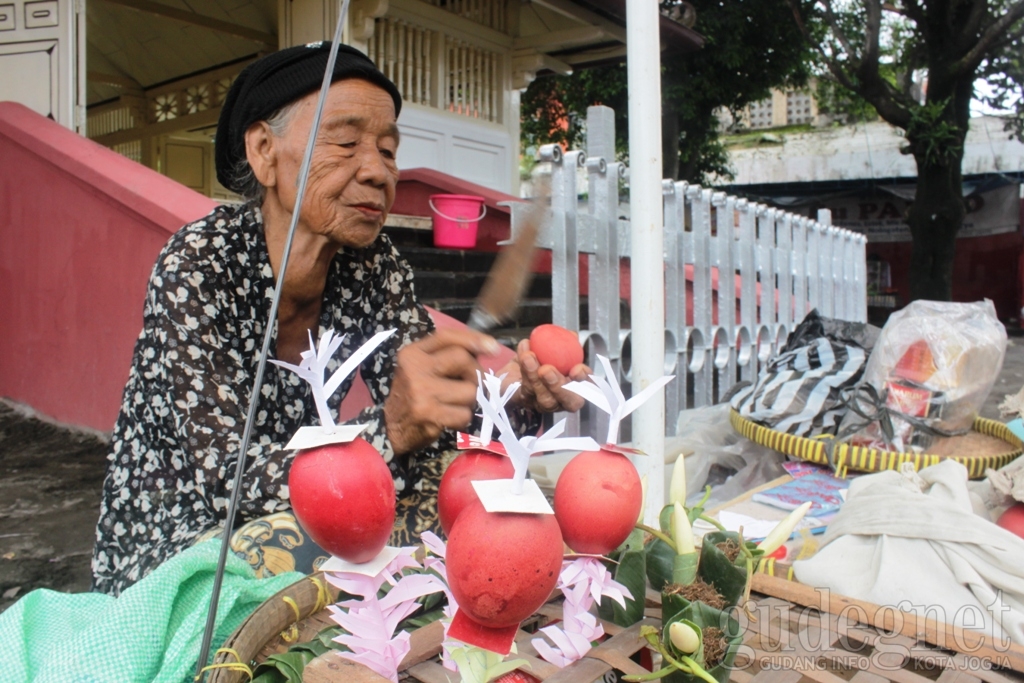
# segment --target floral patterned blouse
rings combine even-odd
[[[259,209],[250,204],[238,207],[222,206],[174,234],[159,256],[150,279],[144,307],[144,325],[136,346],[122,405],[113,434],[92,564],[94,590],[117,595],[170,557],[194,543],[199,536],[224,524],[244,423],[275,286]],[[392,473],[398,495],[420,486],[421,465],[454,446],[453,432],[418,453],[395,456],[386,435],[382,406],[389,390],[397,348],[430,333],[435,328],[427,311],[415,299],[411,271],[384,234],[365,249],[340,249],[327,276],[319,326],[321,335],[328,327],[348,335],[329,367],[331,373],[349,354],[377,332],[397,327],[398,333],[382,344],[360,367],[375,406],[366,409],[352,422],[369,425],[363,435],[382,455]],[[287,476],[293,453],[282,448],[300,426],[319,423],[308,384],[290,371],[267,363],[243,483],[237,523],[289,509]],[[335,411],[352,384],[350,377],[329,401]],[[520,413],[518,422],[533,422]]]

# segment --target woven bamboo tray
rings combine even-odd
[[[272,654],[285,652],[291,644],[311,640],[319,631],[334,624],[327,609],[321,609],[325,587],[332,602],[337,599],[337,591],[318,573],[284,589],[261,605],[223,645],[232,650],[246,663],[260,663]],[[530,641],[538,635],[521,629],[516,639],[518,653],[514,657],[526,660],[530,665],[528,673],[548,683],[587,683],[604,680],[617,680],[624,674],[644,674],[650,672],[629,658],[647,645],[638,633],[643,625],[660,626],[660,604],[649,602],[649,617],[627,629],[602,620],[608,638],[571,666],[561,669],[539,658]],[[411,632],[411,650],[400,666],[399,679],[411,683],[459,683],[459,675],[443,668],[439,661],[444,628],[439,621]],[[337,652],[329,652],[312,661],[304,670],[304,682],[309,683],[386,683],[386,679],[365,667],[341,658]],[[561,619],[561,602],[556,600],[545,605],[534,615],[523,622],[523,628],[534,630]],[[248,677],[237,669],[223,668],[214,670],[209,679],[210,683],[243,683]],[[236,661],[232,655],[220,653],[214,663],[228,663]],[[612,670],[619,674],[615,679],[605,679]],[[296,610],[302,618],[296,619]]]
[[[871,472],[900,469],[903,463],[912,463],[917,471],[949,458],[966,466],[971,478],[982,478],[987,469],[998,469],[1019,457],[1024,450],[1024,444],[1003,423],[983,418],[976,418],[968,437],[953,437],[958,439],[971,437],[971,441],[964,441],[969,449],[971,443],[982,442],[989,453],[922,454],[916,453],[899,453],[839,443],[833,446],[831,462],[826,446],[830,442],[825,439],[810,439],[779,432],[750,421],[732,409],[729,418],[735,430],[747,438],[769,448],[803,460],[832,467],[839,476],[845,476],[848,470]]]
[[[984,636],[886,607],[823,592],[782,577],[793,575],[786,564],[765,563],[753,579],[749,614],[738,615],[744,635],[731,678],[732,683],[1017,683],[1024,681],[1024,648],[1017,645],[1006,647]],[[264,603],[224,645],[235,650],[247,663],[259,663],[272,653],[285,652],[291,643],[309,640],[332,623],[326,609],[311,612],[323,596],[314,581],[307,579],[290,586]],[[660,626],[660,595],[648,590],[645,620],[627,629],[602,621],[609,638],[573,665],[560,669],[539,658],[530,641],[536,635],[521,630],[517,638],[518,656],[530,663],[529,673],[546,683],[585,683],[620,680],[622,675],[647,672],[630,658],[647,645],[638,635],[641,625]],[[438,661],[443,630],[437,621],[411,633],[411,651],[402,664],[398,680],[410,683],[459,683],[459,675],[443,668]],[[331,651],[310,663],[303,672],[306,683],[382,683],[386,680],[362,666],[343,659]],[[539,627],[561,619],[561,603],[556,598],[523,624],[525,628]],[[211,683],[239,683],[247,678],[236,670],[218,669],[210,678]],[[295,602],[302,616],[298,621],[286,597]],[[216,661],[234,661],[222,654]]]

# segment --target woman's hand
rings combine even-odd
[[[425,338],[401,348],[397,354],[394,378],[384,408],[387,435],[396,454],[404,454],[426,446],[435,441],[445,429],[463,429],[471,423],[476,402],[478,355],[494,355],[501,348],[492,337],[467,329],[442,329]]]
[[[530,350],[529,339],[520,340],[517,350],[517,358],[504,367],[498,374],[508,373],[503,383],[503,388],[516,381],[522,382],[520,388],[512,400],[521,406],[540,412],[556,412],[563,411],[576,412],[581,409],[586,401],[580,396],[562,387],[569,381],[587,381],[592,370],[584,364],[578,364],[570,370],[568,377],[564,376],[553,366],[540,364],[536,355]]]

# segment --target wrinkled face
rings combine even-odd
[[[298,229],[327,237],[329,241],[342,247],[366,247],[376,239],[393,202],[399,173],[396,162],[399,137],[393,100],[385,90],[364,80],[348,79],[333,83],[327,95],[320,129],[314,150]],[[273,138],[271,161],[273,167],[268,192],[274,191],[285,209],[293,210],[297,193],[297,181],[315,111],[318,93],[313,92],[297,102],[282,134]]]

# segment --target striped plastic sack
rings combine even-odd
[[[810,437],[826,434],[835,434],[846,411],[841,402],[841,390],[857,383],[861,378],[869,353],[863,345],[870,346],[875,333],[864,334],[868,326],[843,323],[839,326],[812,311],[792,334],[783,349],[765,365],[754,384],[741,389],[731,398],[730,405],[742,416],[772,429],[799,436]]]

